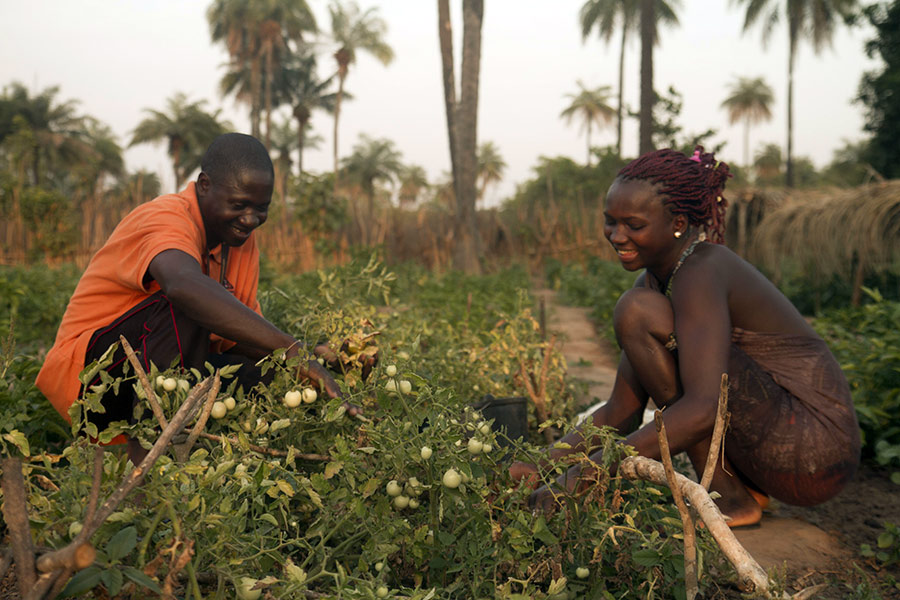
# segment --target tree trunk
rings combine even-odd
[[[334,182],[334,194],[336,198],[339,185],[338,150],[339,149],[338,138],[339,121],[342,101],[344,93],[344,84],[347,73],[347,67],[341,63],[338,58],[339,66],[338,70],[339,80],[339,86],[335,102],[334,113],[333,142],[333,160]]]
[[[260,116],[261,94],[261,68],[259,55],[257,54],[251,60],[251,135],[259,140],[260,134]]]
[[[590,117],[587,122],[587,136],[586,134],[587,141],[587,145],[586,166],[589,168],[591,165],[591,122]]]
[[[305,128],[307,121],[299,118],[297,119],[299,131],[298,132],[298,176],[302,176],[303,172],[303,154],[305,142]]]
[[[749,175],[751,168],[749,157],[749,138],[750,120],[749,116],[745,118],[744,129],[744,165],[746,166],[748,175]]]
[[[272,50],[269,46],[266,51],[266,69],[265,92],[266,129],[265,136],[265,146],[267,150],[271,150],[271,137],[272,89]]]
[[[616,145],[617,153],[617,157],[621,158],[622,154],[623,104],[624,68],[624,58],[626,45],[627,33],[629,24],[628,20],[623,15],[623,24],[619,63],[618,94],[617,117],[617,140]]]
[[[790,32],[789,49],[788,82],[787,109],[787,143],[786,162],[785,183],[788,188],[794,187],[794,178],[792,152],[793,144],[793,75],[798,31],[795,24],[797,20],[791,19],[789,27]]]
[[[449,12],[449,0],[438,0],[439,24],[438,22],[441,56],[445,104],[451,167],[455,195],[458,191],[456,187],[459,180],[457,160],[456,133],[455,125],[456,121],[455,115],[456,107],[455,80],[452,41],[452,27]]]
[[[481,31],[483,16],[484,0],[463,0],[463,33],[460,99],[456,123],[457,155],[459,182],[457,186],[454,267],[470,274],[480,273],[478,228],[475,209],[477,164],[477,117],[480,63]]]
[[[641,0],[641,85],[640,110],[639,154],[642,155],[653,150],[652,132],[653,122],[652,112],[655,101],[653,86],[653,51],[655,20],[655,0]]]

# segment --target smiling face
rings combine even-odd
[[[207,248],[211,249],[223,243],[229,246],[240,246],[246,242],[252,231],[266,222],[273,189],[272,174],[252,168],[223,179],[218,182],[212,181],[206,173],[201,172],[196,185],[198,201],[206,232]]]
[[[673,266],[686,240],[686,236],[679,238],[674,237],[676,230],[685,233],[688,225],[685,217],[681,215],[671,216],[653,185],[644,181],[616,179],[607,194],[605,215],[604,234],[615,250],[624,268],[630,271],[646,268],[662,279]]]

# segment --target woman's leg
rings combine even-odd
[[[617,338],[627,358],[634,380],[634,386],[644,390],[660,408],[676,402],[682,393],[676,355],[666,347],[674,328],[674,317],[669,300],[659,292],[644,288],[636,288],[623,295],[616,307],[614,321]],[[736,469],[726,460],[724,465],[718,460],[710,488],[722,496],[715,501],[722,513],[732,518],[729,523],[732,527],[757,523],[761,517],[761,506],[750,492]],[[707,438],[686,450],[698,476],[702,475],[707,459],[711,439]]]

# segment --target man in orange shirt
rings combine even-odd
[[[259,252],[252,232],[266,221],[275,175],[270,158],[262,143],[250,136],[232,133],[217,137],[201,160],[201,174],[179,194],[162,196],[138,207],[125,217],[91,261],[78,284],[65,313],[56,338],[35,383],[64,418],[83,389],[78,374],[124,335],[148,369],[151,361],[163,370],[177,360],[180,368],[202,368],[205,361],[224,351],[255,361],[277,349],[287,349],[287,357],[297,356],[300,342],[263,318],[257,298]],[[120,386],[118,396],[110,389],[102,401],[107,413],[90,416],[100,431],[113,420],[131,420],[136,400],[130,386]],[[342,395],[336,382],[315,359],[300,371],[331,398]],[[115,377],[121,374],[125,356],[120,347],[108,372]],[[315,355],[336,358],[326,345],[315,346]],[[137,451],[137,444],[129,442],[129,455]],[[350,406],[348,412],[355,416],[357,408]]]

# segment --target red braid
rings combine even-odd
[[[617,178],[625,180],[643,180],[660,186],[658,192],[663,198],[663,202],[673,214],[684,214],[690,223],[705,229],[711,241],[724,244],[725,214],[727,202],[722,196],[727,178],[731,176],[727,163],[717,161],[712,153],[705,153],[702,146],[696,146],[693,159],[673,149],[663,149],[645,154],[627,165],[619,171]]]

